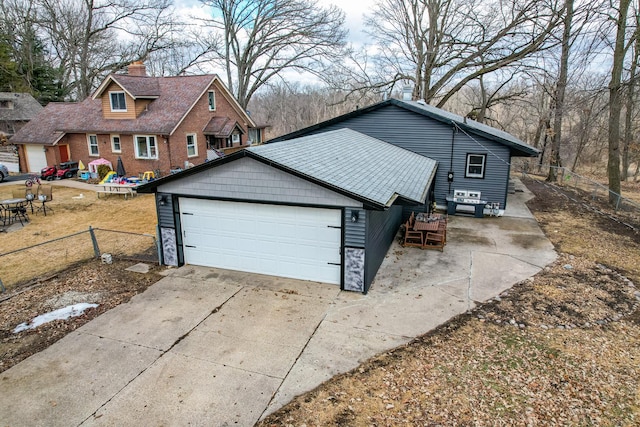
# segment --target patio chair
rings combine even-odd
[[[36,214],[39,212],[43,212],[45,216],[49,213],[54,213],[53,209],[47,206],[47,203],[53,200],[52,191],[52,187],[49,185],[40,185],[38,192],[38,201],[41,202],[41,206],[36,210]]]
[[[25,202],[13,205],[9,209],[9,215],[10,219],[9,222],[14,222],[19,221],[23,226],[24,223],[29,221],[27,214],[26,201]]]
[[[422,247],[424,243],[423,233],[420,231],[414,231],[410,219],[405,224],[405,232],[403,244],[404,247],[409,246],[418,247]]]
[[[12,190],[12,198],[26,198],[26,187],[21,189],[20,188]]]
[[[424,242],[423,249],[439,249],[442,253],[445,245],[446,236],[445,238],[445,233],[439,231],[437,232],[426,232],[424,238]]]

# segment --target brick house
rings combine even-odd
[[[146,171],[158,171],[163,175],[191,164],[195,165],[256,143],[262,143],[263,129],[255,124],[216,75],[161,77],[149,77],[143,64],[139,62],[129,65],[127,74],[110,74],[92,96],[79,103],[50,103],[38,115],[11,138],[11,142],[19,146],[22,170],[37,172],[44,167],[70,160],[81,161],[85,164],[102,157],[114,164],[120,156],[128,175],[134,175]]]

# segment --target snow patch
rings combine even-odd
[[[98,307],[98,304],[83,303],[79,303],[46,313],[33,318],[31,321],[19,324],[13,331],[13,333],[18,333],[25,330],[34,329],[43,324],[56,320],[64,320],[82,315],[88,308]]]

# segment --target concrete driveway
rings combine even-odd
[[[443,253],[392,245],[368,295],[340,291],[336,286],[189,266],[169,271],[166,277],[130,301],[102,315],[40,353],[0,374],[0,426],[189,425],[248,426],[288,402],[293,396],[312,389],[334,375],[354,368],[371,356],[405,343],[534,274],[556,258],[555,252],[524,205],[529,195],[526,191],[510,196],[508,217],[477,219],[457,216],[450,218],[448,243]]]

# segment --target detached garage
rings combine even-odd
[[[137,191],[156,193],[163,264],[179,266],[185,264],[199,265],[335,284],[346,290],[363,292],[367,291],[402,221],[403,206],[415,206],[417,211],[427,204],[437,165],[434,160],[351,130],[343,129],[291,140],[253,147],[141,186]]]

